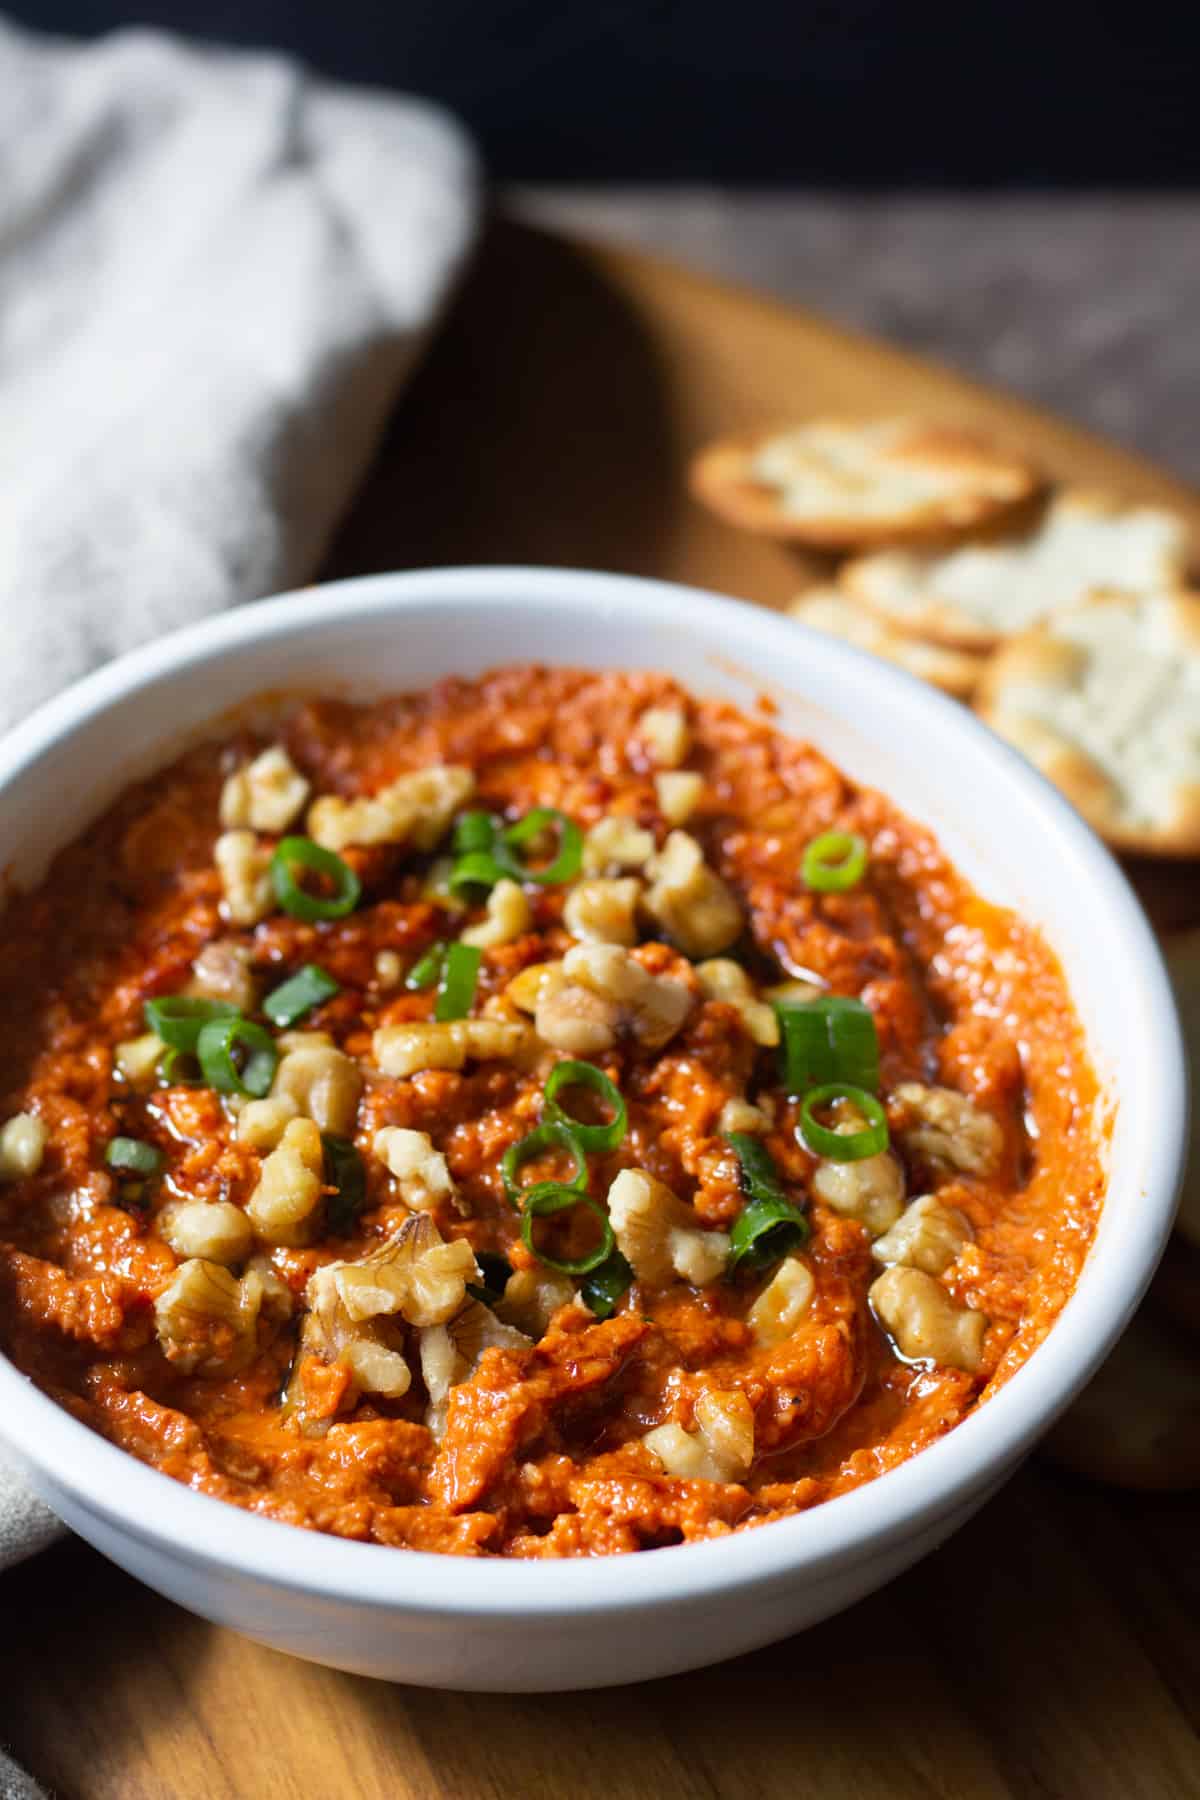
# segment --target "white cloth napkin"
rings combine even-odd
[[[88,47],[35,37],[0,21],[0,728],[111,655],[193,618],[309,577],[362,472],[388,411],[470,241],[476,217],[476,167],[471,149],[449,118],[420,100],[325,86],[281,58],[190,47],[146,31],[124,32]]]
[[[68,682],[123,650],[194,618],[303,580],[313,572],[475,232],[478,182],[473,151],[452,121],[430,105],[407,97],[329,88],[278,57],[193,48],[146,31],[125,32],[88,47],[33,37],[0,18],[0,729]],[[45,1545],[57,1523],[13,1474],[0,1469],[0,1570]],[[0,1795],[25,1792],[23,1778],[0,1758]]]

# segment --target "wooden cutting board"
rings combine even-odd
[[[73,1541],[4,1578],[0,1739],[63,1800],[428,1800],[541,1800],[568,1794],[606,1800],[755,1800],[772,1795],[854,1800],[997,1800],[1050,1794],[1068,1800],[1186,1800],[1200,1793],[1200,1558],[1196,1553],[1196,1496],[1137,1497],[1091,1486],[1034,1461],[950,1543],[880,1594],[802,1636],[717,1669],[602,1694],[535,1697],[462,1696],[395,1687],[302,1664],[182,1613]],[[821,322],[636,256],[585,248],[503,221],[491,232],[452,317],[403,403],[364,495],[329,559],[331,575],[444,562],[511,561],[585,565],[683,579],[777,606],[800,585],[796,557],[721,527],[687,501],[681,476],[691,449],[715,434],[789,413],[930,410],[1004,431],[1060,474],[1175,505],[1200,529],[1200,499],[1159,471],[1018,402]],[[1131,871],[1161,923],[1200,918],[1200,870],[1142,866]]]

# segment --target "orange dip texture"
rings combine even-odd
[[[891,1468],[948,1432],[1038,1347],[1076,1283],[1102,1204],[1102,1128],[1081,1031],[1056,961],[1034,930],[971,893],[925,831],[840,775],[818,752],[723,704],[694,701],[663,677],[518,668],[361,708],[328,701],[299,706],[274,735],[212,741],[129,793],[55,863],[42,888],[9,904],[2,933],[2,1118],[31,1112],[47,1127],[41,1168],[0,1185],[0,1333],[6,1353],[52,1397],[117,1445],[190,1487],[276,1519],[354,1539],[447,1552],[529,1557],[615,1553],[705,1538],[805,1509]],[[482,897],[458,912],[439,899],[436,854],[406,842],[344,848],[363,885],[362,903],[344,920],[309,925],[275,908],[254,927],[228,923],[214,857],[223,782],[269,743],[281,742],[317,797],[373,794],[407,772],[446,763],[474,772],[471,806],[514,820],[536,806],[558,807],[586,831],[618,814],[666,841],[649,707],[681,711],[687,724],[681,766],[702,776],[698,805],[684,825],[737,902],[744,928],[731,948],[758,992],[793,977],[866,1002],[878,1031],[883,1099],[907,1202],[928,1194],[967,1223],[936,1281],[947,1303],[986,1320],[975,1368],[900,1353],[867,1298],[882,1264],[872,1256],[872,1223],[821,1200],[817,1158],[797,1139],[798,1101],[781,1086],[778,1051],[755,1043],[737,1006],[703,996],[701,976],[642,906],[634,961],[686,988],[685,1017],[667,1043],[648,1048],[622,1014],[613,1046],[590,1056],[627,1099],[629,1132],[617,1150],[590,1156],[589,1194],[602,1205],[620,1170],[642,1169],[667,1185],[697,1230],[727,1233],[746,1203],[737,1159],[718,1124],[728,1100],[766,1101],[772,1122],[759,1135],[812,1236],[791,1254],[812,1277],[812,1298],[781,1339],[767,1342],[747,1319],[778,1265],[745,1279],[638,1279],[607,1320],[598,1319],[527,1250],[499,1175],[500,1156],[538,1123],[545,1077],[562,1051],[535,1038],[533,1017],[502,997],[515,975],[572,949],[562,916],[570,887],[527,885],[528,926],[483,954],[472,1015],[523,1022],[530,1040],[516,1059],[467,1056],[463,1068],[382,1074],[374,1052],[376,1028],[432,1018],[434,992],[408,992],[402,978],[429,946],[483,920]],[[334,1234],[323,1199],[287,1244],[259,1241],[229,1263],[231,1283],[259,1271],[239,1324],[194,1315],[164,1334],[155,1308],[184,1259],[162,1236],[162,1209],[185,1199],[248,1205],[269,1152],[238,1140],[238,1105],[209,1088],[120,1076],[114,1047],[144,1033],[143,1002],[190,989],[197,957],[212,942],[246,947],[239,965],[260,998],[306,963],[320,964],[341,990],[302,1021],[358,1061],[363,1089],[351,1130],[366,1166],[367,1200],[346,1234]],[[412,1372],[406,1393],[370,1393],[345,1348],[304,1328],[313,1271],[378,1250],[412,1214],[374,1139],[388,1125],[428,1134],[454,1186],[428,1213],[441,1239],[504,1255],[517,1277],[492,1348],[455,1348],[449,1393],[436,1356],[447,1344],[398,1312],[376,1316],[369,1334]],[[983,1115],[984,1173],[946,1159],[896,1090],[912,1082],[956,1091]],[[863,834],[871,847],[868,874],[848,893],[808,893],[798,873],[806,844],[831,828]],[[117,1133],[158,1147],[163,1171],[140,1185],[106,1166],[105,1147]],[[686,1447],[719,1459],[730,1447],[697,1429],[710,1395],[736,1427],[725,1479],[696,1478]],[[579,1250],[592,1226],[582,1213],[545,1241]],[[541,1160],[522,1179],[563,1176],[567,1164]],[[680,1429],[657,1450],[641,1440],[664,1423]]]

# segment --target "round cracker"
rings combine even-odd
[[[1200,1485],[1200,1393],[1194,1344],[1143,1312],[1136,1317],[1106,1363],[1047,1438],[1045,1448],[1055,1461],[1088,1478],[1143,1491],[1181,1491]]]
[[[764,431],[719,440],[694,458],[690,472],[691,492],[720,516],[744,529],[826,550],[854,549],[926,538],[979,525],[1024,500],[1040,486],[1038,474],[1024,457],[1001,449],[970,432],[909,418],[862,421],[819,419],[788,430]]]
[[[790,615],[804,624],[887,660],[959,699],[969,699],[979,683],[985,659],[967,652],[953,650],[893,631],[874,614],[856,604],[836,586],[830,585],[808,589],[787,607]]]
[[[1151,592],[1183,584],[1191,551],[1188,528],[1178,516],[1163,509],[1127,506],[1109,496],[1077,490],[1063,490],[1022,531],[992,535],[987,542],[881,552],[853,560],[839,574],[839,585],[896,629],[957,647],[985,652],[1063,610],[1078,606],[1090,591]]]
[[[1093,827],[1116,848],[1155,855],[1200,856],[1200,595],[1175,589],[1150,595],[1098,594],[1013,640],[986,664],[974,705],[989,725],[1022,752],[1061,789]]]
[[[1200,1251],[1200,928],[1168,936],[1163,946],[1180,1016],[1188,1059],[1192,1100],[1190,1148],[1176,1224],[1178,1232]],[[1198,1287],[1197,1324],[1200,1325],[1200,1291]]]

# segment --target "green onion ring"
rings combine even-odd
[[[404,985],[407,990],[413,992],[429,990],[439,980],[448,945],[440,940],[435,942],[413,966],[405,978]]]
[[[290,1027],[315,1007],[339,992],[339,983],[317,964],[306,964],[293,976],[271,992],[264,1000],[262,1010],[272,1024],[281,1029]]]
[[[276,847],[270,866],[271,881],[278,905],[291,916],[309,923],[339,919],[353,911],[361,896],[361,884],[356,873],[341,857],[304,836],[290,836],[282,839]],[[297,871],[306,871],[325,878],[333,885],[334,894],[324,897],[308,892],[297,879]]]
[[[626,1104],[619,1090],[606,1073],[591,1063],[575,1060],[564,1060],[555,1065],[546,1082],[544,1093],[543,1118],[550,1122],[560,1122],[567,1125],[585,1151],[605,1152],[616,1149],[624,1139],[628,1125]],[[566,1112],[556,1097],[563,1087],[582,1086],[595,1094],[612,1109],[613,1116],[608,1123],[600,1125],[585,1124]]]
[[[580,1297],[597,1319],[604,1320],[611,1316],[617,1303],[634,1283],[633,1270],[619,1249],[614,1248],[603,1262],[593,1269],[580,1290]]]
[[[196,1052],[205,1081],[218,1092],[262,1097],[270,1090],[279,1058],[276,1044],[264,1027],[242,1017],[212,1021],[203,1027],[198,1040]],[[245,1055],[240,1067],[233,1054],[240,1049]]]
[[[321,1141],[324,1153],[324,1172],[327,1185],[335,1191],[326,1195],[325,1212],[327,1229],[333,1234],[343,1236],[349,1233],[366,1200],[366,1170],[362,1156],[352,1141],[331,1133],[321,1133]]]
[[[831,831],[822,834],[810,842],[803,853],[801,875],[806,887],[818,892],[845,892],[857,886],[866,872],[869,861],[869,846],[862,834]]]
[[[519,1207],[521,1198],[525,1191],[518,1179],[518,1172],[524,1163],[545,1152],[556,1149],[567,1153],[574,1159],[575,1169],[568,1181],[557,1185],[568,1186],[574,1191],[586,1190],[588,1178],[587,1158],[582,1145],[570,1123],[564,1120],[554,1120],[541,1123],[520,1140],[506,1148],[499,1167],[506,1196],[515,1207]]]
[[[811,1233],[807,1219],[787,1198],[774,1163],[764,1144],[751,1134],[729,1132],[727,1140],[738,1155],[741,1186],[749,1201],[731,1228],[727,1276],[760,1270],[806,1242]]]
[[[555,808],[536,808],[502,832],[494,842],[492,854],[504,873],[521,882],[529,881],[542,885],[554,885],[572,881],[581,872],[583,852],[583,835],[579,826],[564,813]],[[557,826],[559,834],[559,850],[550,863],[536,870],[514,853],[552,826]]]
[[[774,1009],[780,1025],[781,1080],[790,1094],[801,1095],[811,1087],[840,1080],[871,1091],[879,1086],[879,1044],[873,1016],[861,1000],[844,996],[825,995],[808,1002],[777,1002]]]
[[[212,1020],[237,1016],[237,1007],[228,1002],[215,999],[176,995],[146,1001],[143,1008],[146,1025],[171,1049],[194,1053],[201,1028]]]
[[[458,942],[449,944],[443,964],[433,1016],[437,1022],[448,1022],[466,1018],[473,1007],[482,951],[481,947]]]
[[[886,1114],[882,1105],[873,1095],[854,1085],[836,1082],[811,1090],[801,1103],[798,1132],[805,1146],[814,1153],[831,1161],[848,1162],[863,1160],[888,1149],[889,1135]],[[823,1125],[815,1118],[815,1109],[839,1099],[848,1101],[870,1121],[864,1129],[850,1134],[842,1134]]]
[[[492,888],[504,875],[505,871],[490,851],[477,850],[467,852],[459,856],[449,874],[447,885],[451,894],[455,894],[460,887],[473,887]]]
[[[571,1275],[588,1274],[605,1262],[615,1248],[615,1237],[607,1214],[602,1207],[576,1188],[553,1182],[542,1182],[524,1191],[521,1221],[521,1235],[527,1249],[546,1266],[558,1272]],[[533,1230],[537,1219],[549,1217],[581,1205],[594,1214],[601,1224],[601,1240],[591,1251],[576,1259],[560,1259],[551,1257],[540,1250],[534,1240]]]
[[[497,822],[490,813],[480,810],[473,810],[460,815],[455,824],[452,840],[452,848],[457,857],[469,852],[488,851],[493,844],[498,828]]]
[[[109,1167],[121,1172],[146,1177],[157,1175],[165,1164],[165,1156],[161,1150],[142,1140],[125,1136],[117,1136],[110,1141],[105,1152],[105,1162]]]

